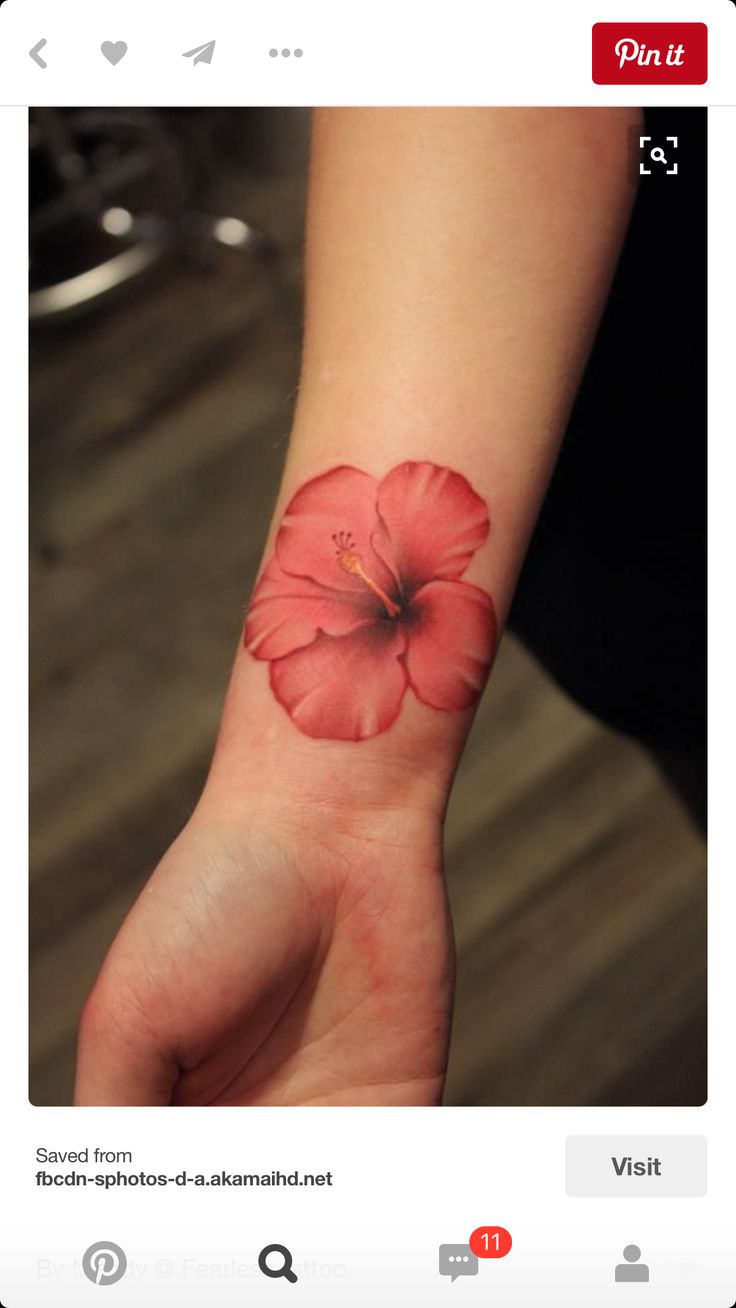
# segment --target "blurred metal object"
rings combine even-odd
[[[122,237],[130,234],[134,226],[133,216],[126,208],[112,207],[103,213],[100,220],[103,228],[108,234]]]
[[[30,129],[30,319],[35,325],[94,308],[118,290],[142,276],[169,255],[196,244],[238,250],[252,258],[269,248],[262,234],[239,216],[203,214],[200,207],[210,155],[206,141],[187,130],[186,120],[155,110],[97,109],[64,110],[40,109],[32,111]]]
[[[160,249],[149,242],[123,252],[84,272],[68,278],[54,285],[31,292],[29,298],[29,314],[32,323],[69,313],[95,303],[110,293],[138,276],[159,259]]]
[[[251,229],[248,224],[237,218],[228,217],[216,220],[212,229],[214,238],[222,244],[229,247],[244,248],[248,245],[251,239]]]
[[[239,251],[250,256],[257,257],[269,253],[271,246],[261,230],[240,218],[233,216],[219,216],[201,212],[193,211],[185,215],[182,225],[185,233],[199,242]]]

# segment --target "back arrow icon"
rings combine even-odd
[[[29,55],[40,68],[45,69],[47,68],[47,63],[40,56],[40,52],[47,44],[47,39],[42,39],[29,51]]]

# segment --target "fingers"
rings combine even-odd
[[[179,1067],[173,1054],[161,1046],[140,1004],[124,993],[110,994],[96,987],[86,1004],[79,1030],[75,1105],[80,1106],[163,1106],[171,1103],[173,1089],[179,1074]]]

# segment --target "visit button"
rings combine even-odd
[[[697,1197],[705,1195],[707,1190],[707,1142],[704,1136],[569,1136],[566,1142],[566,1193],[572,1197]]]

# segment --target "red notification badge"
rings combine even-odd
[[[469,1243],[471,1250],[478,1258],[489,1259],[505,1257],[510,1251],[512,1247],[512,1237],[508,1230],[499,1226],[482,1226],[475,1229],[470,1237]]]

